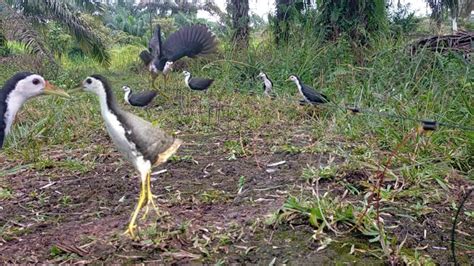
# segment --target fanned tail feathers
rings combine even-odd
[[[184,27],[179,30],[171,35],[164,44],[164,55],[172,61],[175,61],[185,56],[192,57],[203,55],[207,55],[215,52],[217,44],[215,36],[209,30],[206,26],[202,25],[194,25],[190,26]]]

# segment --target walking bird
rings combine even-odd
[[[131,217],[126,233],[135,239],[135,234],[136,220],[140,210],[146,205],[145,217],[148,212],[148,208],[150,204],[157,210],[151,190],[151,168],[166,162],[168,158],[176,152],[182,143],[182,141],[169,135],[159,128],[135,115],[120,109],[116,100],[113,92],[106,78],[99,75],[93,75],[88,77],[83,81],[82,85],[85,91],[94,93],[98,96],[102,115],[108,132],[112,140],[116,147],[128,161],[132,163],[134,167],[140,174],[141,186],[141,190],[137,206]]]
[[[156,96],[158,94],[154,91],[147,91],[139,93],[132,93],[131,87],[127,86],[123,86],[122,88],[124,92],[125,92],[124,97],[125,102],[133,106],[140,107],[145,107],[151,103]]]
[[[70,96],[65,92],[56,88],[43,78],[42,76],[28,72],[18,72],[6,82],[0,92],[0,150],[3,146],[4,140],[10,130],[17,112],[28,99],[44,94],[51,94],[66,97]]]
[[[300,78],[295,75],[291,75],[287,81],[293,81],[296,85],[305,102],[315,105],[319,104],[323,104],[329,102],[329,99],[324,95],[316,91],[311,87],[306,85],[301,82]]]
[[[205,25],[196,25],[186,26],[171,34],[164,43],[162,43],[161,34],[161,27],[158,25],[155,30],[152,37],[149,42],[148,49],[141,52],[140,57],[151,73],[152,79],[152,87],[155,88],[154,83],[160,71],[166,77],[167,74],[171,69],[174,62],[186,56],[192,58],[213,53],[216,49],[216,38]]]
[[[266,73],[262,72],[260,72],[258,76],[259,77],[263,80],[264,84],[263,82],[264,95],[267,97],[273,98],[272,93],[273,86],[273,82],[270,79]]]
[[[183,71],[183,73],[185,77],[185,83],[190,89],[194,90],[203,91],[208,89],[212,84],[214,80],[213,79],[201,78],[193,78],[190,72],[186,71]]]

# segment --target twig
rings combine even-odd
[[[474,189],[474,188],[470,188],[468,192],[464,195],[456,212],[455,218],[454,219],[452,228],[451,233],[451,248],[454,265],[459,265],[456,258],[455,247],[455,246],[456,226],[459,215],[463,207],[465,202],[468,198]]]

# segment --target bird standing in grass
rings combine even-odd
[[[293,81],[296,85],[305,102],[315,105],[319,104],[323,104],[329,102],[329,99],[324,95],[314,90],[313,88],[302,83],[300,79],[295,75],[291,75],[288,80],[289,81]]]
[[[145,107],[151,103],[156,96],[158,94],[154,91],[149,91],[138,93],[133,93],[132,95],[132,89],[128,86],[123,86],[122,88],[124,92],[125,92],[124,97],[125,102],[133,106],[140,107]]]
[[[148,50],[145,50],[140,53],[140,57],[151,73],[152,79],[152,87],[155,88],[154,83],[160,71],[166,78],[166,74],[170,71],[174,62],[186,56],[193,58],[197,56],[207,55],[213,53],[216,49],[216,41],[215,37],[205,25],[195,25],[183,27],[169,36],[164,43],[162,43],[161,34],[161,28],[158,24],[149,43]]]
[[[106,78],[99,75],[93,75],[84,79],[83,85],[85,91],[96,93],[99,99],[101,112],[108,132],[117,149],[122,153],[127,160],[131,162],[140,175],[141,181],[141,191],[137,206],[131,217],[126,233],[135,239],[135,234],[136,220],[140,210],[146,205],[145,217],[148,212],[148,208],[150,204],[157,210],[151,190],[151,171],[152,167],[163,163],[176,152],[182,143],[182,141],[169,135],[159,128],[154,126],[149,122],[144,120],[139,117],[124,111],[119,108],[112,90]]]
[[[70,96],[65,92],[56,88],[43,78],[42,76],[27,72],[19,72],[8,80],[0,91],[0,149],[2,148],[4,141],[10,130],[17,112],[28,99],[44,94],[51,94],[66,97]]]
[[[267,97],[273,98],[274,96],[272,95],[273,83],[270,79],[266,73],[262,72],[260,72],[258,76],[258,77],[262,78],[263,82],[264,95]]]
[[[208,89],[212,84],[214,81],[213,79],[201,78],[193,78],[190,72],[186,71],[183,71],[183,73],[185,77],[185,83],[191,90],[204,91]]]

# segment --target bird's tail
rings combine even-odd
[[[143,50],[140,54],[139,56],[142,61],[143,61],[145,65],[149,65],[153,59],[153,58],[151,54],[148,50]]]
[[[204,25],[193,25],[182,28],[170,36],[169,37],[164,44],[165,55],[172,61],[175,61],[180,58],[185,56],[192,57],[202,55],[206,55],[215,52],[217,44],[215,35]]]
[[[167,161],[169,157],[171,157],[179,148],[182,144],[184,142],[180,139],[175,138],[171,146],[166,150],[160,154],[159,155],[157,160],[154,164],[154,165],[158,165]]]

